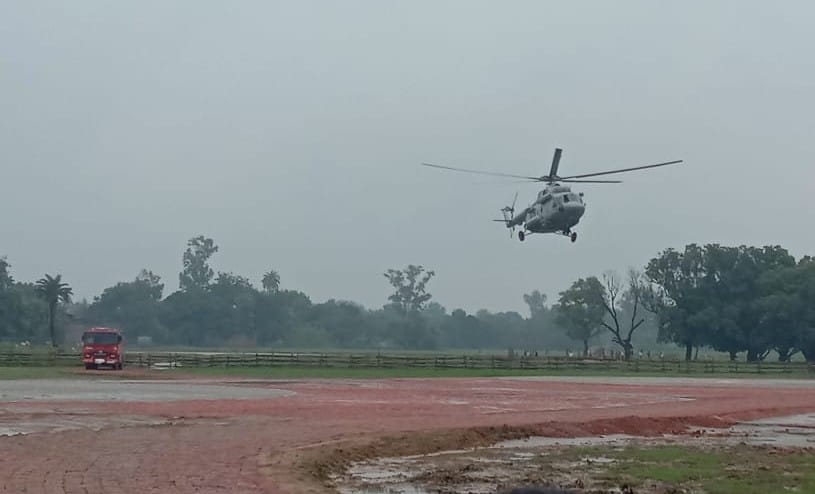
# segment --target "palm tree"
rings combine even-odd
[[[53,277],[45,273],[45,277],[37,281],[35,288],[37,294],[47,302],[49,309],[49,328],[52,346],[56,347],[55,334],[55,321],[56,309],[59,302],[70,303],[73,294],[71,288],[68,284],[61,281],[61,275],[57,275]]]
[[[280,281],[280,277],[278,273],[273,270],[268,271],[270,272],[265,273],[262,279],[262,285],[265,291],[270,292],[275,292],[279,289]]]

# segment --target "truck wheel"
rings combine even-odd
[[[87,370],[91,370],[95,369],[95,365],[93,364],[85,364],[85,369]]]

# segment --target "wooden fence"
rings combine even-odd
[[[629,362],[614,360],[514,356],[481,354],[444,355],[440,354],[415,355],[411,354],[286,352],[247,353],[161,352],[127,352],[126,365],[130,366],[156,368],[183,367],[301,367],[356,368],[481,369],[531,371],[604,373],[689,374],[780,374],[815,375],[815,366],[802,362],[783,363],[767,362],[691,361],[633,359]],[[72,353],[58,354],[13,352],[0,354],[0,366],[32,366],[81,365],[80,355]]]

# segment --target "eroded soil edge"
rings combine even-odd
[[[727,428],[748,417],[702,416],[659,418],[628,416],[619,418],[594,420],[580,423],[553,421],[517,426],[493,426],[452,429],[412,431],[378,436],[366,436],[329,443],[321,442],[268,457],[261,464],[261,471],[274,480],[278,486],[288,492],[309,493],[337,492],[332,479],[342,474],[354,463],[379,458],[429,454],[444,451],[487,447],[503,441],[538,436],[561,438],[624,434],[648,437],[666,434],[687,434],[692,427]]]

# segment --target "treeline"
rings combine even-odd
[[[613,273],[578,280],[562,293],[555,309],[558,321],[573,338],[587,342],[598,334],[607,333],[628,359],[632,356],[637,332],[650,320],[658,326],[658,341],[673,343],[684,348],[686,361],[695,358],[694,349],[707,348],[728,353],[733,361],[743,352],[747,361],[761,361],[774,352],[780,361],[787,361],[800,351],[808,361],[815,361],[815,261],[808,256],[797,260],[784,249],[778,246],[758,247],[689,244],[683,251],[667,249],[649,262],[643,271],[631,270],[624,281]]]
[[[635,357],[637,349],[651,349],[659,342],[682,346],[689,361],[700,348],[709,348],[753,361],[765,359],[772,352],[784,361],[801,351],[809,361],[815,361],[815,265],[809,256],[797,261],[781,247],[686,246],[683,251],[668,249],[652,259],[642,271],[631,270],[625,278],[611,272],[575,281],[549,306],[546,295],[536,291],[523,296],[529,313],[479,311],[471,315],[460,309],[449,312],[433,300],[428,287],[436,273],[416,265],[385,271],[383,287],[390,286],[387,305],[371,310],[351,301],[335,300],[314,304],[305,293],[282,288],[280,277],[273,269],[264,274],[259,289],[247,278],[230,272],[215,272],[208,262],[219,249],[212,239],[201,236],[191,239],[183,254],[178,290],[166,295],[163,281],[146,269],[134,279],[107,288],[91,302],[70,302],[70,288],[57,277],[47,276],[35,284],[17,282],[11,277],[8,261],[0,258],[0,340],[17,341],[27,340],[62,341],[49,330],[49,321],[56,321],[55,327],[103,325],[122,327],[133,342],[139,335],[165,345],[431,349],[442,348],[469,349],[510,348],[533,351],[559,351],[572,348],[585,353],[612,345],[624,359]]]
[[[713,244],[702,246],[691,244],[682,251],[668,249],[647,264],[645,274],[649,284],[642,298],[646,305],[658,315],[661,339],[686,347],[686,359],[690,359],[692,347],[705,346],[729,353],[734,360],[737,354],[744,352],[748,361],[763,360],[774,350],[782,361],[801,351],[808,361],[815,361],[815,260],[808,256],[797,260],[781,247],[729,247]]]
[[[155,344],[193,346],[247,346],[316,348],[469,349],[566,349],[572,344],[562,331],[554,330],[554,316],[539,293],[533,317],[525,317],[515,312],[490,313],[486,309],[471,315],[460,309],[449,312],[433,300],[426,287],[435,274],[419,266],[387,270],[382,289],[390,285],[389,303],[379,309],[368,309],[354,302],[334,299],[315,304],[305,293],[282,288],[279,274],[272,269],[263,275],[260,287],[255,287],[247,277],[228,272],[214,272],[209,262],[219,249],[212,239],[200,236],[190,240],[183,255],[178,290],[167,294],[163,280],[149,270],[143,270],[133,279],[107,288],[90,302],[70,302],[70,298],[57,300],[56,327],[63,329],[70,326],[115,326],[123,329],[132,343],[138,337],[149,337]],[[63,342],[61,335],[50,336],[47,298],[36,292],[33,284],[15,282],[11,277],[8,263],[4,258],[1,272],[9,282],[0,287],[0,341]]]

